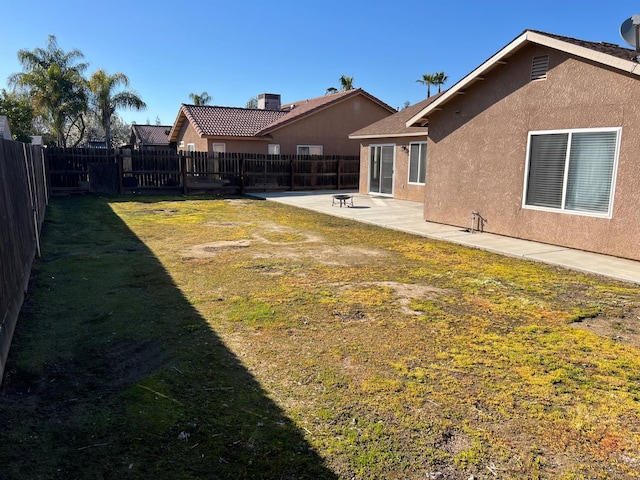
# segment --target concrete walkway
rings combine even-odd
[[[471,233],[460,227],[427,222],[423,220],[423,207],[422,203],[359,194],[355,192],[341,191],[337,192],[317,191],[315,192],[286,192],[252,193],[253,196],[335,216],[427,237],[456,243],[497,253],[546,263],[581,271],[607,276],[619,280],[640,283],[640,262],[535,242],[522,240],[488,233]],[[333,193],[353,195],[353,207],[340,207],[337,202],[333,205]]]

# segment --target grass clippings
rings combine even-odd
[[[114,198],[92,196],[53,199],[48,212],[41,258],[34,268],[29,294],[19,320],[0,398],[0,461],[3,479],[399,478],[486,479],[556,478],[561,479],[640,478],[640,362],[638,338],[640,291],[636,285],[506,257],[262,201],[243,198]]]

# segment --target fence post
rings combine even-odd
[[[122,149],[118,149],[119,153],[117,154],[116,155],[116,159],[118,171],[118,184],[119,194],[123,194],[124,192],[123,177],[124,173],[123,166],[123,158]]]
[[[341,188],[341,158],[339,155],[337,158],[336,172],[337,174],[337,190],[340,190]]]
[[[290,160],[290,187],[291,191],[295,191],[295,161],[293,156]]]
[[[241,156],[240,161],[240,194],[243,195],[245,194],[245,176],[246,172],[245,167],[246,169],[245,162],[245,158]]]
[[[180,167],[182,171],[183,194],[186,195],[188,194],[187,177],[187,156],[183,154],[185,153],[182,150],[180,153]],[[188,154],[191,155],[191,153]]]

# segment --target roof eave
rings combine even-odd
[[[640,77],[640,67],[638,63],[620,58],[604,53],[595,51],[589,48],[573,44],[532,31],[525,31],[519,36],[448,90],[438,99],[427,106],[407,121],[406,126],[411,127],[421,122],[431,113],[442,108],[442,106],[456,96],[461,94],[465,88],[479,80],[483,80],[482,76],[498,66],[504,64],[504,60],[528,43],[534,43],[565,52],[569,54],[605,65]]]
[[[428,137],[428,132],[424,132],[416,132],[394,133],[389,133],[385,134],[381,133],[377,134],[363,134],[349,135],[349,139],[355,140],[366,139],[394,138],[413,137]]]

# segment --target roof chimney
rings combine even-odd
[[[258,95],[258,109],[265,110],[274,110],[276,111],[281,109],[281,98],[280,94],[272,94],[264,93]]]

